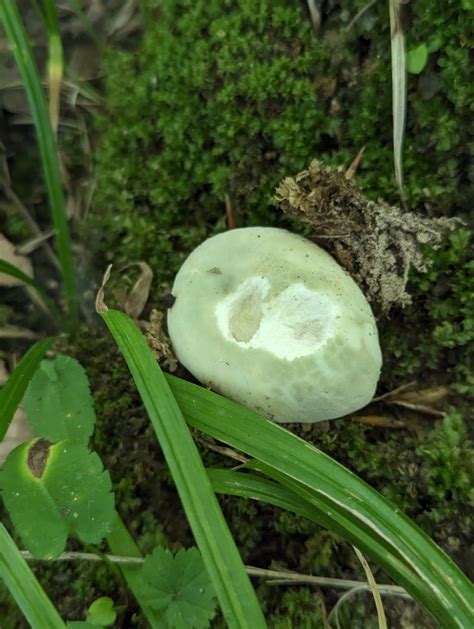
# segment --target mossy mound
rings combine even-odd
[[[161,280],[171,278],[183,256],[207,234],[222,228],[226,194],[240,225],[271,224],[282,220],[271,204],[275,189],[283,177],[301,171],[316,157],[332,164],[349,165],[362,145],[366,150],[356,179],[370,197],[384,196],[388,202],[398,201],[393,174],[389,20],[387,7],[376,2],[352,26],[348,23],[358,9],[351,1],[329,3],[319,33],[314,33],[305,1],[290,3],[280,0],[146,0],[147,28],[138,50],[129,52],[112,51],[105,60],[107,111],[97,126],[102,137],[97,156],[97,189],[93,217],[99,248],[121,263],[146,258]],[[407,195],[410,205],[424,212],[455,212],[468,207],[465,190],[469,180],[468,164],[469,144],[463,128],[469,117],[468,13],[458,2],[444,0],[441,7],[426,0],[410,5],[408,47],[426,43],[430,52],[427,66],[419,76],[409,76],[408,119],[404,156]]]
[[[101,139],[97,153],[97,190],[87,236],[97,250],[119,264],[145,259],[155,272],[155,289],[170,283],[186,255],[206,237],[225,228],[226,196],[239,225],[288,225],[287,219],[273,206],[275,189],[282,179],[306,168],[314,157],[328,164],[348,166],[362,146],[366,148],[355,179],[369,199],[385,198],[390,204],[399,202],[393,172],[389,17],[387,7],[375,2],[355,22],[351,21],[366,2],[337,1],[324,7],[321,29],[315,34],[305,1],[290,3],[280,0],[145,0],[144,5],[147,27],[137,50],[110,52],[104,62],[107,110],[97,123]],[[420,74],[408,76],[408,114],[404,148],[405,190],[410,208],[424,216],[466,216],[470,203],[469,136],[462,130],[468,126],[472,88],[469,76],[469,8],[453,0],[444,0],[440,6],[424,0],[404,8],[408,50],[423,44],[427,50],[427,62]],[[447,241],[441,251],[429,253],[434,262],[429,274],[412,274],[408,290],[416,297],[412,307],[393,311],[379,323],[386,356],[385,385],[397,387],[399,377],[426,376],[426,368],[433,372],[448,365],[449,377],[464,393],[472,389],[467,362],[472,355],[474,339],[472,307],[468,304],[470,292],[469,234],[465,231]],[[305,230],[292,221],[292,230]]]

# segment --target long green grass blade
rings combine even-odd
[[[343,524],[336,520],[325,511],[313,504],[290,489],[272,481],[262,477],[229,470],[213,469],[208,469],[208,475],[214,490],[218,493],[233,495],[261,501],[293,512],[319,525],[338,533],[344,538],[348,538],[348,533]],[[364,536],[360,535],[356,538],[359,545],[368,544],[372,552],[382,554],[386,553],[386,548],[371,537],[370,533]],[[409,580],[412,576],[409,566],[392,557],[393,571]],[[260,462],[252,461],[247,466],[254,469],[285,478],[284,475],[279,475],[271,468]]]
[[[443,627],[474,627],[474,590],[468,579],[434,542],[392,504],[355,475],[314,447],[276,424],[264,419],[255,413],[212,392],[169,375],[168,381],[186,419],[193,427],[246,453],[266,465],[266,472],[325,514],[332,529],[359,548],[383,568],[419,602]]]
[[[53,317],[60,322],[61,316],[54,303],[40,286],[29,276],[19,269],[19,268],[5,260],[0,259],[0,273],[4,273],[15,278],[34,289],[45,306]]]
[[[61,618],[13,541],[3,524],[0,524],[0,576],[31,626],[36,629],[64,629],[65,625]]]
[[[292,512],[323,526],[328,526],[329,520],[324,514],[290,490],[271,480],[247,473],[237,472],[232,470],[208,468],[207,473],[212,486],[216,493],[238,496],[260,501]]]
[[[0,392],[0,442],[4,438],[13,417],[35,372],[48,349],[51,347],[55,339],[54,337],[49,337],[35,343],[22,358]]]
[[[56,244],[61,267],[63,284],[70,322],[73,326],[78,318],[78,308],[72,248],[66,212],[65,200],[61,180],[60,168],[56,140],[50,122],[47,104],[42,88],[39,75],[26,32],[23,25],[16,2],[12,0],[1,0],[0,5],[0,16],[24,83],[37,135],[43,171],[48,195],[51,214],[56,234]]]
[[[190,432],[163,374],[139,330],[127,316],[117,311],[110,310],[101,314],[124,356],[146,408],[171,472],[196,541],[216,591],[224,616],[229,627],[256,629],[266,626],[261,610],[234,541],[225,521]]]
[[[139,575],[141,566],[119,564],[119,567],[126,580],[129,587],[140,606],[142,611],[153,629],[163,629],[164,622],[160,620],[159,613],[148,606],[144,590],[144,584]],[[118,515],[112,529],[106,539],[112,553],[123,556],[142,558],[140,550],[123,522]]]

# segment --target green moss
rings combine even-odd
[[[314,156],[347,166],[361,146],[367,147],[357,179],[371,197],[382,195],[396,201],[392,158],[390,50],[387,8],[377,3],[348,31],[343,28],[355,10],[352,2],[338,2],[323,18],[322,31],[314,35],[304,2],[287,3],[282,0],[197,0],[145,1],[149,21],[143,40],[136,52],[111,52],[105,62],[107,111],[98,124],[102,138],[97,157],[97,193],[92,220],[103,251],[123,262],[145,258],[156,271],[158,280],[169,280],[186,253],[208,234],[223,227],[224,199],[227,193],[240,224],[273,223],[281,220],[272,207],[273,190],[282,177],[301,171]],[[407,195],[411,204],[424,209],[452,212],[468,182],[467,159],[469,147],[462,128],[469,115],[470,92],[466,14],[456,1],[447,0],[435,8],[428,0],[415,5],[408,36],[410,42],[426,41],[430,49],[429,64],[419,77],[410,77],[408,122],[404,156]]]
[[[315,629],[324,626],[325,613],[323,600],[318,594],[305,587],[294,588],[290,588],[282,594],[278,587],[267,587],[268,592],[267,596],[276,595],[277,600],[275,613],[268,618],[268,626],[272,629],[292,629],[296,627],[303,629]]]
[[[400,378],[419,377],[426,381],[428,374],[441,373],[441,378],[451,383],[458,392],[472,396],[474,392],[474,381],[471,367],[474,359],[474,316],[473,285],[472,234],[466,229],[462,228],[453,233],[438,250],[427,252],[432,264],[427,273],[413,273],[408,287],[414,298],[412,306],[395,313],[395,317],[380,322],[382,347],[384,351],[384,379],[387,384],[396,385]]]

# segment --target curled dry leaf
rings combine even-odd
[[[126,314],[136,321],[139,318],[147,302],[153,278],[153,272],[150,267],[146,262],[141,261],[127,265],[130,266],[137,265],[140,270],[140,275],[128,295],[124,306]]]
[[[10,263],[18,268],[31,278],[33,277],[33,269],[30,261],[27,257],[16,254],[16,247],[4,235],[0,233],[0,259]],[[0,272],[0,287],[11,287],[23,285],[23,282],[9,275]]]
[[[100,314],[100,313],[107,312],[108,308],[104,300],[104,292],[105,286],[110,278],[111,271],[112,265],[109,265],[106,270],[103,277],[101,286],[97,294],[95,304],[96,312]]]

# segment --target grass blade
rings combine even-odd
[[[405,41],[403,29],[401,21],[401,10],[402,0],[389,0],[390,27],[391,39],[392,95],[393,133],[394,164],[396,181],[399,189],[401,199],[404,201],[403,182],[402,151],[405,130],[407,99],[406,76]]]
[[[71,325],[75,324],[78,318],[78,309],[74,265],[69,227],[67,219],[64,194],[62,188],[59,161],[55,137],[50,122],[48,110],[39,75],[26,32],[23,25],[18,9],[17,4],[14,0],[3,0],[0,4],[0,16],[24,83],[37,135],[44,177],[48,194],[51,214],[55,229],[56,243],[62,273],[62,277],[67,307]]]
[[[0,576],[31,626],[35,628],[64,629],[65,625],[61,618],[18,549],[4,526],[0,523]]]
[[[229,627],[245,627],[256,629],[266,626],[261,610],[234,541],[225,521],[190,432],[163,374],[139,330],[127,316],[117,311],[110,310],[100,313],[124,356],[154,428],[171,472],[196,541],[216,591],[224,615]]]
[[[401,585],[442,625],[453,627],[469,627],[474,625],[473,588],[467,578],[436,544],[390,502],[364,482],[322,452],[278,425],[264,419],[255,413],[212,392],[172,376],[167,376],[168,381],[186,419],[192,426],[262,462],[266,472],[327,516],[331,528],[360,549],[382,567]]]
[[[54,337],[49,337],[39,341],[28,350],[16,367],[4,386],[0,391],[0,442],[4,438],[13,417],[35,372],[48,349],[51,347],[55,339]]]
[[[227,469],[207,469],[207,473],[212,486],[216,493],[238,496],[261,501],[294,513],[323,526],[327,526],[329,522],[322,512],[311,505],[290,490],[271,480],[247,473],[238,472]]]
[[[54,303],[40,286],[29,276],[19,269],[19,268],[5,260],[0,259],[0,273],[4,273],[17,279],[34,289],[46,308],[56,321],[61,321],[61,316]]]

